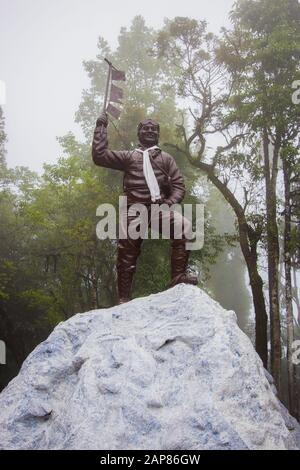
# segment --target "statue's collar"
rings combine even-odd
[[[161,153],[161,149],[159,148],[155,149],[152,149],[150,152],[152,158],[155,157]],[[146,150],[148,148],[144,147],[140,142],[137,146],[137,150],[138,149],[142,151]]]

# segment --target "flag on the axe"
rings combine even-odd
[[[109,103],[107,107],[106,112],[108,113],[116,119],[118,119],[121,113],[121,111],[117,108],[111,104]]]
[[[118,119],[121,113],[121,111],[117,108],[111,104],[111,102],[115,103],[122,104],[123,92],[123,90],[117,86],[111,83],[109,103],[107,109],[106,108],[107,113],[108,113],[116,119]],[[124,81],[126,80],[125,73],[126,72],[115,69],[112,65],[111,72],[111,80],[120,81]]]
[[[110,94],[110,101],[113,102],[122,104],[122,102],[120,101],[123,97],[123,91],[122,89],[118,87],[113,84],[111,85]]]
[[[112,74],[111,76],[112,80],[119,81],[124,81],[126,80],[125,73],[124,71],[121,71],[114,68],[112,68]]]

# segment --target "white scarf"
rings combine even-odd
[[[159,186],[152,166],[151,163],[149,155],[149,150],[155,149],[159,149],[159,147],[155,146],[143,150],[139,149],[136,149],[136,151],[142,152],[143,156],[143,172],[151,195],[151,199],[155,204],[155,201],[160,199],[161,198]]]

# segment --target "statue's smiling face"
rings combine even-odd
[[[143,122],[139,129],[138,134],[139,139],[140,143],[146,147],[150,147],[158,144],[159,136],[159,128],[158,124],[150,120],[148,121]]]

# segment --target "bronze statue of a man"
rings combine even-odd
[[[108,148],[107,133],[107,126],[108,122],[106,113],[102,113],[97,121],[92,146],[92,156],[95,164],[104,167],[124,171],[123,189],[128,202],[128,227],[136,215],[130,215],[130,205],[137,203],[143,203],[150,213],[151,204],[160,204],[164,203],[170,206],[181,202],[185,194],[185,188],[183,178],[172,156],[161,150],[158,146],[160,128],[158,123],[150,119],[143,120],[138,126],[138,135],[139,143],[137,149],[129,151],[113,151]],[[171,286],[180,283],[198,284],[197,278],[186,273],[189,255],[190,251],[186,249],[186,234],[190,227],[190,222],[177,212],[171,211],[170,215],[171,261]],[[117,268],[118,284],[118,302],[123,303],[130,300],[132,282],[136,267],[137,260],[141,250],[142,238],[133,239],[128,235],[126,239],[119,238],[118,243]],[[177,237],[179,223],[182,237]],[[177,224],[175,239],[175,224]]]

